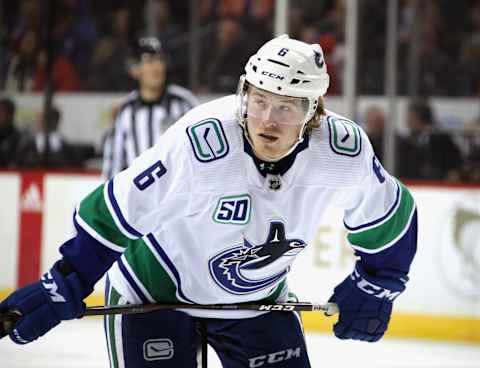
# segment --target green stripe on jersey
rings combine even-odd
[[[102,184],[85,198],[81,202],[79,208],[79,216],[102,238],[119,246],[126,247],[130,244],[131,239],[127,237],[118,229],[112,216],[106,205],[104,195],[104,184]]]
[[[367,229],[363,231],[348,234],[347,239],[354,248],[361,248],[372,251],[384,247],[396,239],[405,229],[409,224],[412,212],[414,209],[414,201],[409,191],[402,183],[398,182],[400,186],[400,203],[396,211],[388,220],[372,228]]]
[[[281,281],[281,282],[275,289],[268,297],[261,300],[257,303],[263,304],[264,303],[272,303],[276,302],[278,298],[283,290],[286,284],[286,279],[285,279]]]
[[[107,342],[110,353],[111,367],[115,368],[119,368],[118,360],[118,356],[116,346],[117,341],[115,333],[115,319],[116,315],[108,315],[104,317],[106,320],[106,328],[108,329],[107,334]],[[107,305],[118,305],[120,296],[111,285],[109,291],[108,289]]]
[[[143,239],[138,239],[136,240],[130,240],[130,245],[126,250],[124,255],[131,268],[137,277],[156,302],[175,303],[179,302],[175,295],[177,290],[176,286],[162,265],[157,259]]]

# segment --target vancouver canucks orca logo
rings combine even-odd
[[[321,53],[314,51],[314,55],[315,65],[316,63],[317,67],[322,68],[324,65],[324,61],[322,57]]]
[[[285,228],[283,223],[279,222],[271,222],[267,240],[262,244],[258,245],[254,245],[244,238],[244,245],[239,245],[224,251],[213,258],[209,262],[210,272],[216,282],[224,289],[233,294],[247,294],[255,292],[271,286],[285,277],[289,270],[288,264],[282,268],[281,264],[278,266],[282,269],[277,270],[272,273],[269,266],[282,257],[295,255],[305,248],[306,244],[302,239],[287,239],[285,233]]]

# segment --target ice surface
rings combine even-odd
[[[330,335],[311,333],[307,333],[307,340],[312,367],[341,368],[480,368],[480,345],[473,345],[457,343],[433,342],[418,340],[403,340],[387,338],[373,344],[339,340]],[[88,318],[81,320],[65,322],[34,343],[24,346],[15,345],[7,338],[0,340],[0,368],[105,368],[109,366],[108,362],[104,337],[102,320],[98,318]],[[209,368],[219,368],[220,364],[214,352],[210,350],[209,359]]]

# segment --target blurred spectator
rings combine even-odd
[[[272,22],[274,16],[274,12],[275,0],[259,0],[250,2],[249,13],[250,16],[259,21],[268,22]]]
[[[15,125],[15,112],[16,108],[14,102],[10,99],[6,97],[2,97],[0,100],[0,167],[9,167],[15,159],[15,155],[17,151],[18,145],[22,135]]]
[[[40,34],[42,25],[42,2],[37,0],[24,0],[18,3],[18,15],[16,12],[17,8],[10,8],[9,11],[12,12],[6,16],[6,20],[8,23],[8,28],[10,32],[10,44],[17,49],[21,41],[24,36],[28,31],[32,30],[38,34]],[[12,16],[14,14],[17,16]]]
[[[366,110],[365,115],[365,131],[367,134],[374,149],[374,152],[381,162],[383,162],[383,150],[385,120],[385,115],[382,109],[375,106],[371,106]]]
[[[33,168],[47,167],[54,168],[64,168],[76,166],[77,163],[71,146],[63,137],[60,132],[61,114],[57,107],[52,106],[50,113],[42,112],[38,119],[33,133],[20,141],[16,161],[16,166],[22,167]]]
[[[301,29],[299,35],[299,40],[310,44],[314,43],[318,43],[320,37],[320,33],[319,28],[316,24],[307,24],[309,25],[304,25]]]
[[[245,16],[249,4],[249,0],[201,0],[200,5],[200,13],[202,18],[239,17]]]
[[[136,157],[154,145],[166,129],[197,104],[197,99],[187,90],[179,86],[169,83],[167,76],[168,71],[167,67],[168,57],[157,38],[151,37],[147,38],[140,38],[137,43],[135,63],[131,67],[131,73],[138,82],[138,89],[129,94],[118,110],[111,128],[104,137],[103,152],[103,176],[109,178],[128,167]]]
[[[30,30],[24,34],[17,53],[12,58],[10,62],[6,77],[5,88],[8,91],[22,92],[33,90],[35,74],[39,50],[40,48],[38,36],[34,30]]]
[[[126,91],[133,88],[135,84],[133,80],[126,71],[128,70],[128,63],[132,56],[133,51],[132,47],[135,38],[135,34],[132,23],[130,10],[126,7],[120,7],[112,11],[111,15],[111,28],[104,37],[100,38],[96,45],[91,62],[87,80],[88,89],[95,91]]]
[[[23,35],[18,53],[13,56],[7,73],[5,89],[9,91],[22,92],[40,91],[45,87],[47,75],[46,74],[47,54],[46,49],[41,48],[40,41],[37,33],[33,30],[29,30]],[[79,90],[81,87],[80,79],[71,62],[62,54],[53,55],[53,64],[52,68],[53,74],[53,87],[58,92]]]
[[[182,31],[174,20],[171,11],[170,2],[167,0],[154,0],[152,4],[153,6],[151,10],[152,12],[152,16],[155,22],[154,27],[156,32],[156,36],[167,50],[171,53],[174,46],[175,39],[179,37]],[[148,32],[144,32],[146,37]]]
[[[480,96],[480,32],[474,36],[468,39],[463,43],[460,58],[460,76],[459,74],[460,92],[461,95]]]
[[[8,52],[9,32],[9,28],[5,14],[5,8],[7,7],[0,3],[0,90],[4,90],[5,77],[8,64],[9,57]]]
[[[407,124],[409,128],[409,135],[407,141],[407,145],[399,158],[399,176],[404,178],[415,179],[450,180],[458,180],[459,176],[459,171],[462,166],[462,158],[459,150],[453,141],[450,135],[437,129],[430,105],[424,101],[418,100],[411,102],[408,108],[407,119]]]
[[[374,151],[380,162],[384,163],[384,149],[386,117],[383,109],[377,106],[371,106],[366,109],[365,114],[364,128],[374,149]],[[404,160],[403,156],[406,148],[405,138],[396,133],[395,134],[395,155],[397,162],[400,160]]]
[[[325,60],[328,67],[328,72],[330,76],[330,84],[327,93],[329,95],[334,95],[342,93],[343,78],[344,70],[345,46],[343,42],[337,44],[337,38],[332,34],[327,33],[320,36],[318,43],[319,43],[324,51]]]
[[[53,40],[56,52],[65,56],[72,62],[77,72],[87,72],[86,68],[90,59],[92,51],[96,41],[97,35],[97,31],[89,11],[89,0],[55,0],[55,23],[53,31]]]
[[[358,85],[357,89],[360,94],[374,94],[376,95],[384,93],[385,56],[386,34],[386,23],[387,15],[386,8],[388,3],[383,0],[368,0],[358,7],[360,15],[358,33],[358,64],[357,68],[358,72]],[[338,72],[342,78],[343,73]]]
[[[209,47],[205,50],[208,54],[204,56],[204,61],[207,66],[207,70],[204,76],[203,85],[211,92],[231,94],[235,92],[238,82],[238,76],[243,74],[243,69],[249,57],[252,53],[252,47],[257,48],[259,42],[247,36],[247,32],[238,18],[222,18],[219,22],[217,28],[215,45]]]
[[[53,87],[56,92],[70,92],[82,90],[82,84],[79,76],[73,65],[65,55],[61,54],[54,54],[53,58],[52,75]],[[47,49],[42,49],[38,56],[33,89],[35,91],[41,91],[44,89],[47,82]]]
[[[455,85],[454,74],[450,72],[451,66],[455,64],[454,55],[456,55],[448,46],[450,29],[446,29],[445,16],[442,12],[441,1],[417,1],[417,19],[413,18],[415,4],[409,1],[405,3],[400,31],[400,45],[402,49],[399,55],[399,67],[404,69],[399,72],[399,75],[409,75],[411,44],[417,40],[418,44],[418,78],[416,82],[415,92],[419,95],[425,96],[436,95],[455,95]],[[409,78],[399,78],[399,88],[402,93],[407,92]]]
[[[480,0],[475,1],[469,14],[469,19],[471,26],[470,33],[466,34],[460,46],[460,62],[459,79],[461,94],[464,95],[469,95],[480,96],[480,13]]]
[[[452,64],[452,63],[448,56],[442,51],[443,49],[439,41],[441,36],[437,34],[431,34],[431,36],[424,39],[420,45],[419,56],[420,64],[418,93],[421,95],[448,95],[452,91],[448,90],[453,86],[452,74],[447,72]]]
[[[288,19],[288,26],[289,34],[291,38],[300,39],[301,35],[301,31],[305,23],[305,12],[304,7],[296,3],[290,3]]]
[[[248,32],[248,38],[250,42],[254,42],[257,44],[252,48],[259,47],[272,38],[273,34],[274,9],[273,6],[274,4],[272,0],[261,0],[259,1],[252,1],[249,10],[248,14],[243,20],[245,27]]]
[[[328,95],[335,95],[342,92],[343,76],[345,51],[344,38],[345,4],[343,0],[337,0],[331,1],[323,0],[317,2],[303,1],[303,12],[298,9],[299,3],[291,8],[294,12],[293,26],[299,40],[309,43],[319,43],[323,49],[330,77],[330,83],[328,91]],[[298,25],[294,23],[299,21],[294,17],[301,17]]]
[[[188,38],[182,36],[182,31],[171,11],[171,3],[167,0],[154,0],[152,3],[152,16],[155,22],[154,26],[157,38],[158,38],[162,45],[168,52],[171,59],[176,61],[174,63],[170,63],[169,70],[169,80],[175,83],[186,83],[188,78],[189,58],[189,48],[187,47]],[[148,30],[144,30],[144,36],[148,36]]]
[[[465,181],[480,183],[480,116],[472,121],[466,122],[463,131],[460,133],[462,138],[461,143],[462,151],[464,151],[464,163],[461,174],[461,179]]]

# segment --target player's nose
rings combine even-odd
[[[266,127],[276,126],[278,124],[277,120],[276,115],[272,106],[271,106],[266,110],[265,110],[262,121],[262,124]]]

